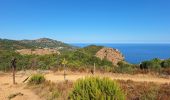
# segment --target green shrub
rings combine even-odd
[[[119,62],[117,68],[116,66],[114,70],[116,71],[114,72],[123,73],[127,73],[132,74],[136,69],[134,65],[129,64],[125,62]]]
[[[141,67],[146,68],[144,69],[149,69],[153,71],[160,71],[162,62],[160,59],[156,58],[154,59],[153,59],[149,61],[145,61],[141,63]]]
[[[45,82],[45,77],[43,75],[39,74],[36,74],[32,76],[29,81],[29,84],[36,84],[34,85],[40,84],[44,82]]]
[[[163,68],[170,68],[170,59],[166,59],[168,60],[164,60],[161,64]]]
[[[108,78],[89,77],[84,78],[86,79],[81,79],[77,81],[74,85],[74,87],[72,91],[69,96],[69,99],[74,100],[125,100],[125,96],[121,90],[116,82]]]

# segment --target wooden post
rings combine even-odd
[[[93,72],[95,75],[95,62],[94,64]]]
[[[65,67],[65,63],[64,65],[64,79],[66,82],[66,76]]]
[[[16,84],[15,79],[15,68],[13,68],[13,84]]]
[[[65,57],[62,62],[63,66],[64,64],[64,79],[66,82],[66,66],[65,65],[67,64],[67,60],[66,62]]]
[[[16,84],[15,80],[15,76],[16,66],[16,58],[13,58],[11,62],[11,65],[13,73],[13,84]]]

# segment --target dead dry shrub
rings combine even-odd
[[[119,81],[119,83],[122,88],[127,95],[127,100],[170,100],[170,84],[164,84],[160,85],[162,84],[151,83],[141,82],[143,83],[139,82],[134,82],[129,80],[127,81]]]

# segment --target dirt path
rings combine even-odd
[[[22,82],[26,77],[26,75],[16,75],[16,80],[17,84],[15,85],[12,84],[12,74],[6,74],[4,75],[0,75],[0,100],[9,100],[9,98],[8,97],[14,94],[20,93],[24,95],[19,95],[11,99],[12,100],[43,100],[41,99],[30,90],[25,88],[26,84],[23,84]]]
[[[94,76],[103,77],[108,77],[114,80],[129,80],[137,82],[152,82],[160,84],[170,83],[170,78],[161,78],[157,76],[140,74],[136,75],[122,74],[114,73],[116,74],[112,73],[113,74],[109,73],[104,74],[98,73]],[[48,73],[50,74],[46,74],[45,76],[47,80],[50,80],[54,82],[63,81],[64,79],[62,73]],[[76,81],[78,79],[83,78],[87,76],[93,76],[92,74],[82,73],[71,73],[71,74],[69,73],[66,77],[66,79],[72,81]]]
[[[19,84],[15,85],[12,85],[12,73],[0,73],[0,100],[8,100],[9,95],[17,93],[21,93],[24,95],[22,96],[17,96],[10,100],[42,100],[42,97],[41,99],[32,91],[24,87],[27,85],[21,82],[27,77],[35,73],[37,73],[37,71],[27,71],[25,72],[18,72],[16,76],[16,82]],[[156,76],[150,75],[141,75],[143,74],[138,75],[120,74],[113,74],[109,73],[105,74],[98,73],[94,76],[105,77],[110,77],[111,79],[122,80],[130,80],[138,82],[152,82],[156,83],[161,84],[169,83],[170,85],[170,77],[169,79],[161,78]],[[56,82],[63,81],[63,72],[58,72],[54,73],[50,71],[46,71],[48,72],[41,72],[46,75],[45,76],[47,80],[51,80],[52,82]],[[83,78],[87,76],[92,76],[91,74],[85,73],[78,73],[68,72],[66,78],[67,80],[74,81],[80,78]]]

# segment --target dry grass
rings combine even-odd
[[[119,80],[118,82],[123,91],[126,95],[126,99],[129,100],[170,100],[170,84],[160,84],[144,82],[137,82],[129,81],[131,80],[125,81]],[[40,85],[31,86],[31,89],[38,95],[43,99],[48,100],[67,100],[68,98],[68,96],[71,91],[73,87],[73,82],[68,81],[64,82],[62,82],[54,83],[50,81],[46,81],[46,82]]]
[[[36,93],[34,94],[36,94],[41,98],[47,100],[57,100],[55,99],[60,100],[65,100],[67,99],[71,88],[72,88],[73,84],[73,83],[68,81],[64,82],[55,83],[50,81],[47,81],[43,83],[38,85],[32,85],[27,87],[31,89]]]
[[[139,82],[135,82],[128,80],[130,81],[119,81],[119,83],[124,91],[127,95],[127,99],[130,100],[170,100],[170,84],[157,84],[153,83]]]
[[[0,96],[1,100],[5,100],[3,99],[11,94],[20,92],[24,94],[22,97],[26,100],[35,98],[37,98],[33,100],[56,100],[53,98],[57,98],[57,100],[67,100],[67,98],[73,86],[73,82],[80,78],[82,78],[86,76],[90,76],[92,75],[88,73],[72,72],[67,72],[68,76],[67,74],[66,78],[71,81],[65,82],[63,82],[63,72],[58,72],[54,73],[50,71],[48,71],[45,75],[46,80],[50,80],[52,81],[47,81],[42,84],[38,85],[28,86],[31,90],[31,92],[29,89],[25,89],[25,84],[21,82],[31,74],[34,74],[38,72],[31,71],[28,71],[24,72],[17,72],[16,77],[16,78],[18,85],[16,86],[10,87],[12,81],[11,80],[11,73],[4,73],[0,74],[0,80],[4,80],[0,82]],[[96,74],[100,77],[109,77],[113,79],[120,80],[125,80],[123,81],[118,81],[121,87],[127,95],[127,99],[130,100],[139,100],[137,99],[143,100],[140,98],[155,98],[156,96],[156,100],[170,100],[170,84],[165,84],[166,83],[170,83],[169,79],[161,78],[157,76],[143,74],[137,75],[122,74],[104,73],[96,72]],[[19,96],[14,97],[17,98],[21,96]],[[129,80],[133,80],[134,81],[129,81]],[[38,98],[41,97],[41,99]],[[153,82],[155,83],[150,83]]]

